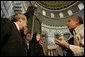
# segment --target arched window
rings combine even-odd
[[[46,13],[43,9],[42,14],[46,16]]]
[[[78,6],[78,7],[80,10],[84,9],[84,6],[81,2]]]
[[[63,13],[59,13],[60,18],[63,18],[64,17]]]
[[[54,13],[51,13],[51,18],[54,18]]]
[[[70,10],[68,10],[68,13],[70,16],[73,15],[72,11]]]

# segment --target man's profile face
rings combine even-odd
[[[24,19],[21,18],[20,20],[22,21],[20,22],[23,30],[25,26],[26,28],[27,26],[27,20],[25,16],[23,16]]]

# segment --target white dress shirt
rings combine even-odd
[[[15,21],[14,23],[16,26],[18,30],[19,32],[20,30],[20,29],[17,23]]]

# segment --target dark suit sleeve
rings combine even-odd
[[[11,27],[10,26],[10,20],[6,20],[5,19],[1,20],[1,36],[0,40],[1,44],[0,42],[1,47],[5,44],[8,39],[10,34],[11,34],[10,31]]]

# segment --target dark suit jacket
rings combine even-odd
[[[1,56],[27,56],[27,47],[25,43],[24,38],[21,37],[21,35],[17,29],[14,23],[7,19],[3,19],[2,21],[1,19],[1,36],[0,40],[1,44],[0,42],[1,50]]]

